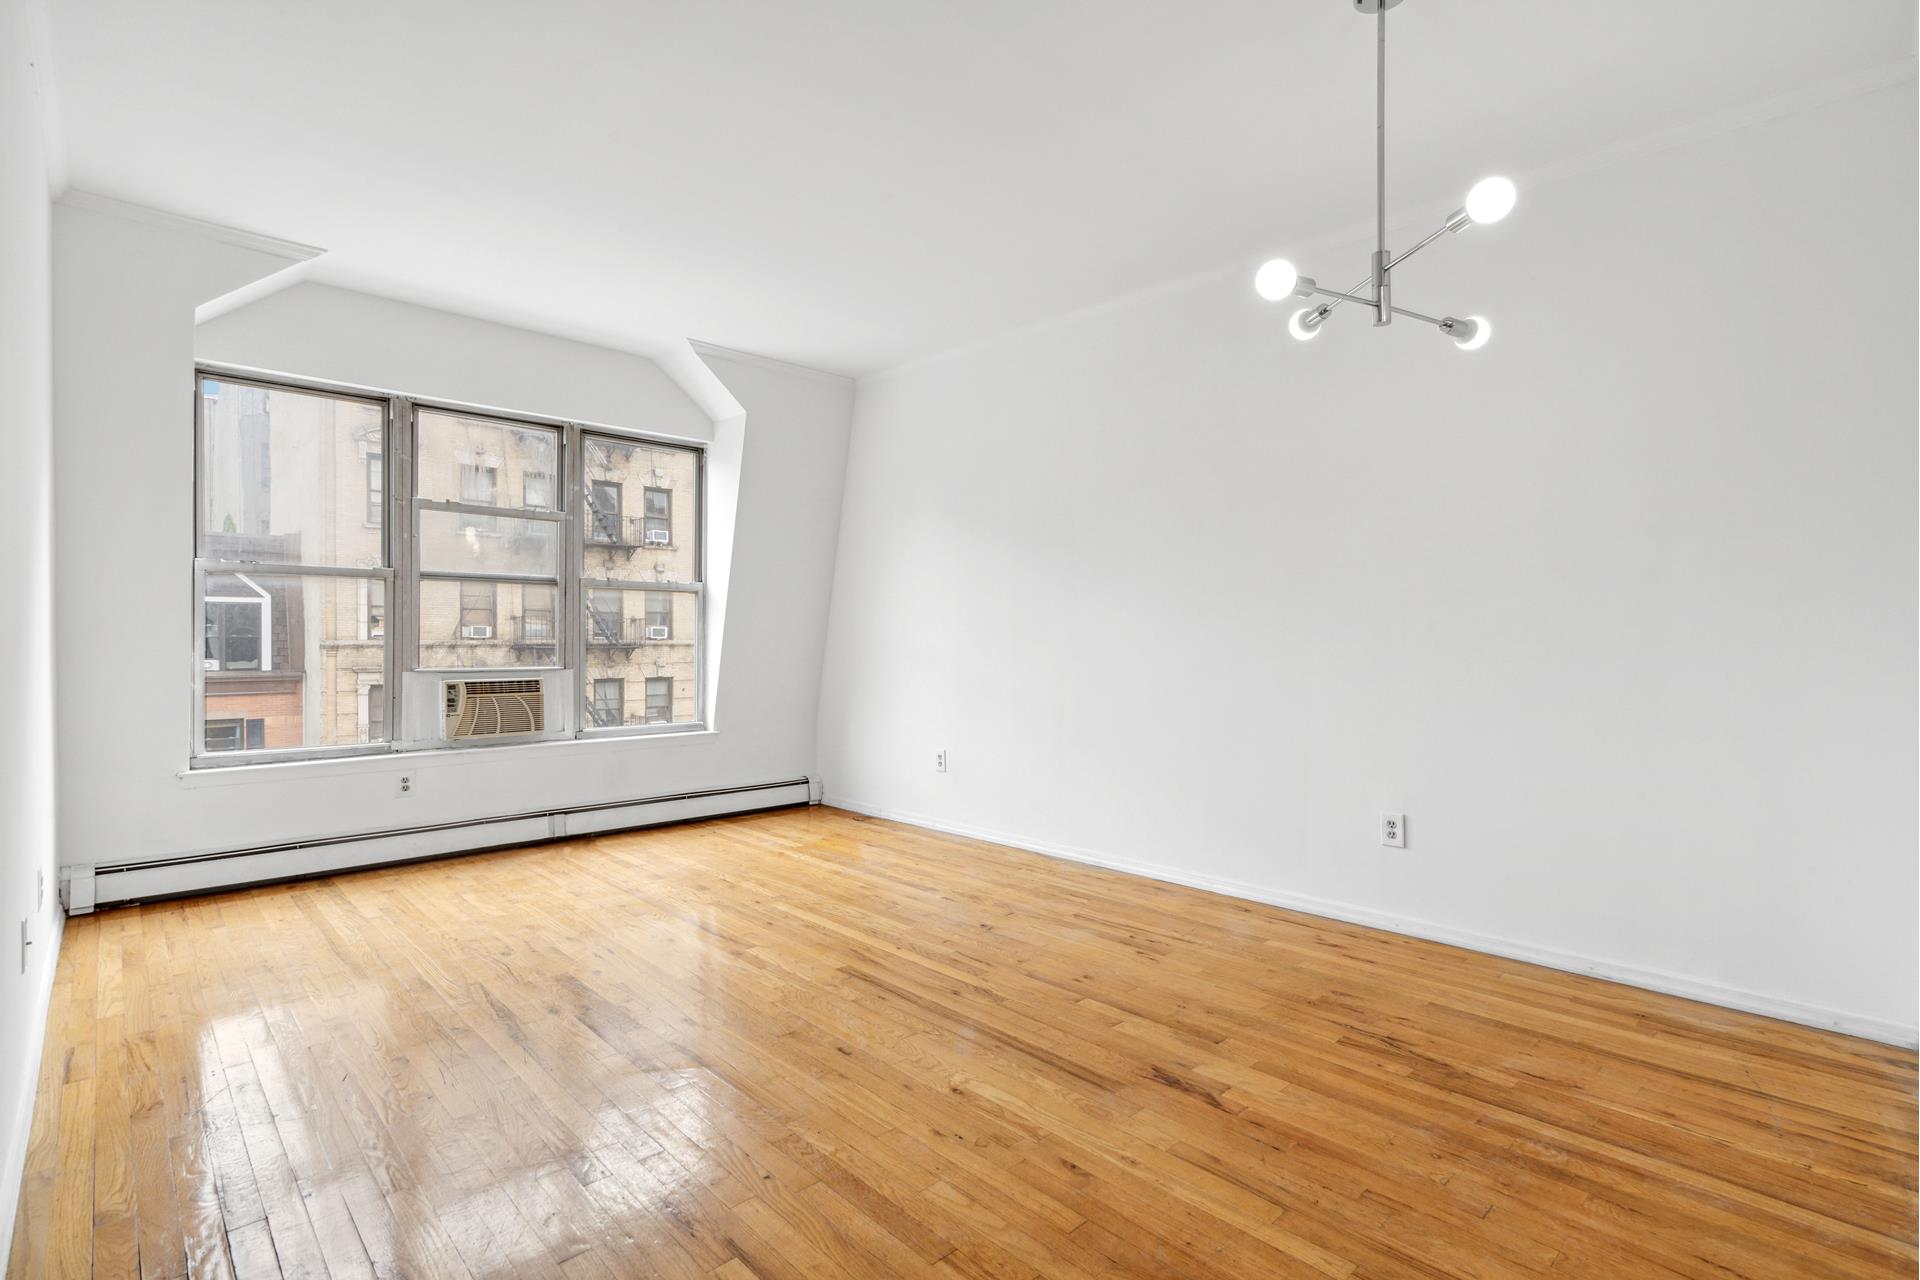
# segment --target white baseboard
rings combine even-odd
[[[121,867],[63,867],[63,890],[70,914],[81,914],[98,907],[326,875],[377,866],[593,834],[811,803],[811,786],[805,779],[591,807],[472,821],[406,832],[334,837],[306,844]]]
[[[1016,834],[971,826],[828,794],[823,804],[871,816],[1265,904],[1455,946],[1755,1014],[1907,1048],[1920,1044],[1920,1027],[1798,1002],[1682,975],[1587,956],[1364,907],[1283,891],[1264,885],[1201,874],[1163,864],[1116,857],[1092,850],[1033,840]]]
[[[10,1137],[0,1157],[0,1235],[0,1268],[10,1254],[30,1136],[58,958],[64,934],[65,915],[57,910],[51,913],[53,924],[51,936],[45,940],[48,952],[30,1015],[25,1044],[24,1079],[6,1134]]]

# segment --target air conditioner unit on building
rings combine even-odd
[[[665,530],[647,530],[644,535],[644,545],[651,546],[665,546],[670,545],[670,532]]]
[[[654,625],[645,628],[645,639],[652,641],[662,641],[670,638],[670,627]]]
[[[449,680],[443,684],[445,735],[448,740],[483,739],[536,735],[545,730],[544,684],[538,679],[509,679],[505,680]]]
[[[468,640],[490,640],[494,638],[494,629],[492,625],[479,624],[477,625],[463,625],[461,629],[462,638]]]

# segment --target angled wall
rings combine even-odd
[[[1531,188],[1506,224],[1441,243],[1403,271],[1396,302],[1497,318],[1491,346],[1465,355],[1418,323],[1376,330],[1349,312],[1304,346],[1249,289],[1250,266],[904,367],[859,385],[821,722],[828,801],[1903,1042],[1915,1038],[1915,102],[1912,82]],[[1341,284],[1364,273],[1366,245],[1301,255],[1302,268]],[[1409,848],[1379,846],[1380,812],[1406,813]]]
[[[61,861],[69,867],[132,862],[811,776],[814,772],[818,678],[851,394],[848,381],[716,352],[706,362],[735,412],[716,420],[649,359],[354,292],[301,283],[195,323],[195,308],[246,284],[201,269],[239,250],[188,226],[66,205],[56,217],[57,483],[63,570],[57,597],[64,656],[59,715],[74,728],[61,741]],[[192,363],[198,359],[519,411],[629,427],[709,444],[715,509],[729,514],[713,594],[727,609],[723,640],[709,646],[716,713],[712,732],[188,772],[192,540]],[[401,798],[394,777],[404,771],[417,779],[411,796]],[[131,632],[125,618],[161,620]],[[367,859],[342,852],[337,866]]]

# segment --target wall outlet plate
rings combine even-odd
[[[1405,814],[1383,812],[1380,816],[1380,842],[1383,847],[1406,848]]]
[[[396,783],[396,795],[400,797],[408,797],[413,793],[415,782],[414,777],[411,773],[398,776]]]
[[[941,773],[946,773],[948,770],[948,753],[946,749],[941,749],[936,753],[935,762],[935,771]]]

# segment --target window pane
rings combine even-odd
[[[419,512],[419,558],[422,572],[448,571],[555,576],[558,569],[557,549],[559,525],[552,521],[500,516],[483,516],[451,511],[424,510]]]
[[[625,683],[623,679],[612,677],[604,677],[589,681],[589,724],[595,728],[618,727],[625,724]]]
[[[203,376],[199,384],[202,419],[202,460],[200,554],[207,558],[282,563],[376,567],[384,564],[383,511],[378,485],[385,418],[385,405],[314,393],[251,386]]]
[[[446,579],[421,579],[418,665],[424,668],[501,668],[550,667],[558,664],[558,640],[555,611],[555,588],[550,585]]]
[[[363,692],[384,682],[385,642],[380,636],[368,637],[362,624],[364,604],[383,582],[374,578],[246,574],[208,574],[202,602],[206,732],[203,745],[206,752],[331,746],[384,740],[383,704],[370,708]]]
[[[698,581],[698,455],[695,451],[588,435],[584,443],[586,526],[584,573],[588,578],[689,582]]]
[[[701,597],[694,592],[656,592],[588,587],[583,599],[588,725],[609,728],[614,724],[689,723],[697,719],[697,663],[695,642]],[[621,681],[623,702],[620,720],[610,722],[595,705],[595,689]]]
[[[647,677],[646,683],[645,723],[672,723],[675,695],[675,680],[671,677]]]
[[[418,411],[415,466],[417,495],[431,500],[468,502],[512,508],[553,509],[551,477],[557,471],[557,431],[423,409]],[[546,477],[546,483],[529,482],[530,477]]]

